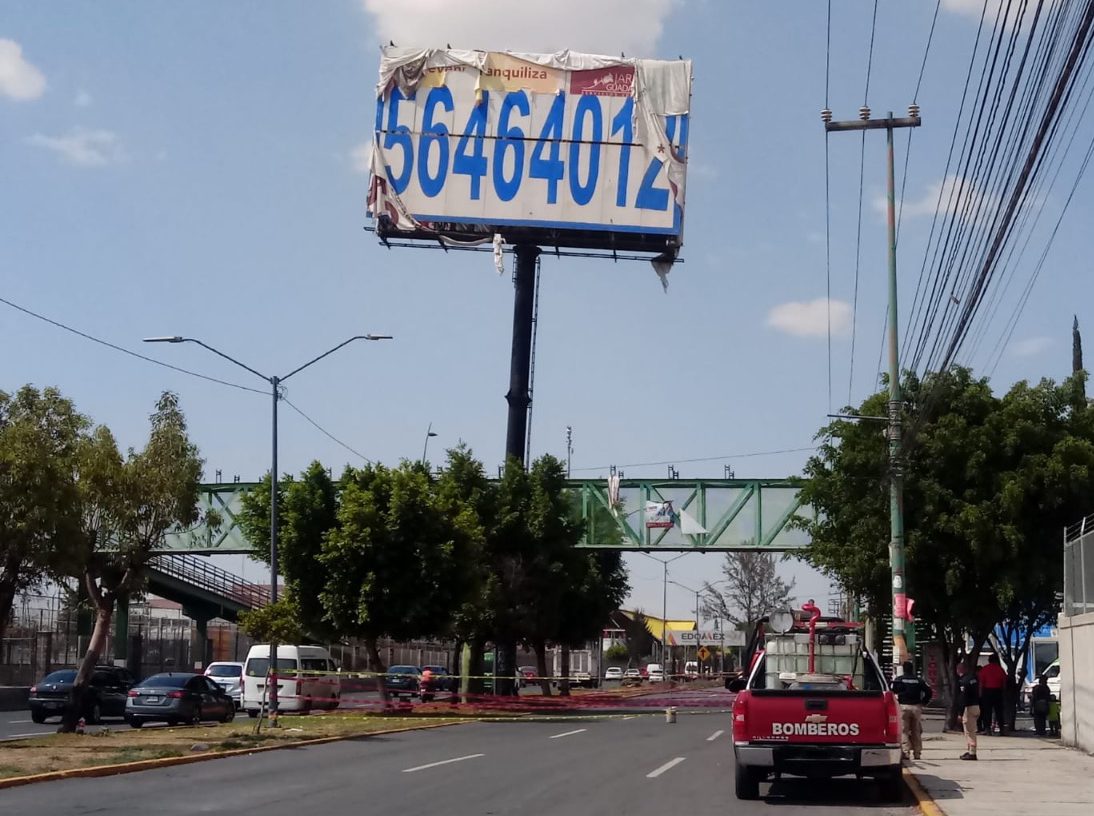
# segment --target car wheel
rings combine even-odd
[[[99,702],[94,702],[88,710],[85,723],[94,725],[101,722],[101,707]]]
[[[33,723],[40,724],[44,723],[46,719],[46,715],[44,711],[32,710],[31,715]]]
[[[136,718],[132,718],[127,720],[128,724],[135,729],[139,729],[143,726],[144,722],[143,720]]]
[[[247,712],[248,716],[253,719],[257,718],[259,714],[259,710],[249,709]]]
[[[222,723],[229,723],[233,721],[235,716],[235,711],[234,707],[229,707],[224,716],[221,720]]]
[[[749,767],[737,765],[736,769],[735,782],[735,789],[736,797],[740,800],[754,800],[759,798],[759,775]]]

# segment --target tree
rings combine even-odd
[[[360,469],[347,468],[343,477],[337,525],[324,536],[319,560],[328,576],[320,598],[329,621],[343,635],[361,637],[380,672],[386,670],[376,644],[381,635],[405,640],[448,630],[452,611],[462,599],[457,560],[457,532],[439,504],[428,473],[419,465],[405,462],[396,470],[373,464]]]
[[[907,436],[904,503],[907,587],[917,604],[917,631],[940,642],[946,661],[948,683],[969,639],[975,655],[997,624],[1009,618],[1031,625],[1049,609],[1060,584],[1059,529],[1094,505],[1094,420],[1082,393],[1081,375],[1058,385],[1046,379],[1035,386],[1020,382],[1001,398],[994,395],[987,381],[960,367],[925,379],[907,378],[903,415]],[[825,441],[806,465],[802,499],[817,512],[816,519],[798,519],[813,539],[804,557],[863,601],[872,617],[888,616],[890,607],[888,541],[889,508],[886,442],[874,423],[837,420],[820,431]],[[863,416],[884,416],[887,395],[875,394],[856,411]]]
[[[198,518],[198,489],[203,463],[187,434],[186,423],[175,394],[164,391],[151,418],[151,432],[145,447],[122,458],[111,432],[101,425],[85,440],[77,456],[77,486],[82,525],[78,540],[80,552],[73,577],[81,581],[96,611],[93,632],[73,686],[72,697],[62,725],[63,731],[74,731],[82,707],[83,692],[105,648],[111,618],[117,598],[143,589],[147,566],[154,550],[162,545],[166,532],[177,526],[191,526]]]
[[[721,590],[717,590],[709,583],[704,585],[702,600],[703,611],[709,616],[728,620],[747,629],[751,629],[764,617],[779,609],[788,607],[794,584],[793,579],[788,585],[777,573],[777,564],[773,554],[754,550],[727,553],[722,569],[726,586]]]
[[[73,473],[76,453],[90,422],[75,410],[74,404],[51,387],[41,391],[26,385],[13,396],[0,391],[0,635],[2,639],[16,596],[37,586],[66,563],[79,522]]]
[[[620,551],[573,549],[566,562],[558,628],[555,639],[563,647],[562,684],[563,693],[568,693],[568,649],[581,647],[588,641],[595,638],[599,647],[601,630],[610,615],[624,601],[630,589],[626,570]]]
[[[315,461],[296,479],[290,476],[279,479],[279,535],[278,552],[280,572],[293,599],[292,609],[296,611],[301,632],[317,639],[324,639],[335,634],[322,603],[321,595],[326,586],[329,573],[320,558],[324,536],[338,524],[338,487],[321,463]],[[270,552],[270,477],[268,473],[257,489],[244,494],[240,522],[247,537],[254,548],[254,557],[268,564]]]
[[[279,598],[277,602],[256,609],[244,611],[239,614],[239,626],[251,637],[260,642],[297,643],[304,642],[311,633],[301,625],[302,615],[295,595],[290,592]]]

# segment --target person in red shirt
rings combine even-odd
[[[988,657],[988,663],[979,670],[980,696],[980,712],[979,733],[986,734],[991,734],[993,729],[993,719],[998,726],[1000,735],[1004,733],[1006,727],[1004,719],[1004,692],[1007,680],[1007,672],[1001,667],[998,655],[993,653]]]

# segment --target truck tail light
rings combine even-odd
[[[899,743],[901,740],[901,713],[896,697],[891,691],[885,692],[886,716],[885,738],[887,743]]]
[[[734,742],[748,742],[747,721],[748,695],[742,692],[737,695],[732,710],[732,734]]]

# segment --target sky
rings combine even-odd
[[[549,5],[498,0],[358,0],[166,3],[5,0],[0,37],[0,297],[105,341],[211,377],[258,388],[264,383],[195,346],[142,346],[141,337],[176,334],[199,338],[267,374],[283,374],[354,333],[394,334],[391,342],[354,344],[291,380],[286,397],[329,435],[284,406],[280,419],[280,470],[299,471],[315,458],[332,467],[419,457],[431,423],[430,459],[462,440],[493,470],[503,461],[513,294],[509,275],[498,276],[489,255],[384,249],[365,228],[366,171],[380,43],[539,51],[580,50],[695,61],[683,261],[671,272],[666,293],[648,263],[543,258],[532,424],[532,454],[566,455],[566,426],[573,427],[573,475],[600,478],[615,464],[629,477],[662,477],[674,462],[682,478],[721,477],[727,464],[741,477],[780,477],[799,473],[827,413],[860,401],[877,386],[885,316],[884,139],[866,139],[859,243],[859,136],[832,136],[830,141],[832,386],[829,392],[825,193],[826,4],[815,0],[555,0]],[[127,445],[141,445],[158,393],[177,391],[211,478],[255,480],[270,467],[269,398],[135,359],[0,304],[1,388],[55,385]],[[1072,313],[1084,324],[1094,285],[1085,269],[1093,202],[1089,183],[1080,188],[1007,349],[989,364],[1010,307],[999,309],[971,363],[1000,390],[1019,380],[1068,375]],[[943,172],[982,0],[943,0],[918,99],[924,118],[912,144],[901,225],[901,301],[910,303],[938,193],[954,180]],[[914,93],[936,0],[878,4],[867,101],[876,112],[904,112]],[[834,4],[827,102],[838,118],[854,119],[863,100],[874,2],[849,0]],[[663,568],[650,557],[629,555],[633,605],[661,614]],[[671,564],[669,578],[693,589],[720,576],[721,555],[689,555]],[[798,564],[784,564],[798,600],[828,597],[828,581]],[[684,617],[695,602],[690,590],[668,585],[668,614]],[[1017,275],[1023,280],[1039,251],[1032,251]],[[898,136],[898,162],[909,143]]]

